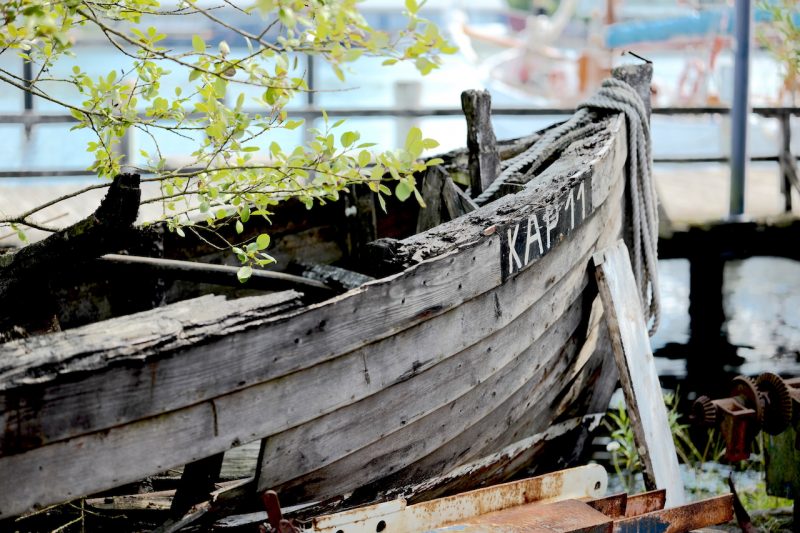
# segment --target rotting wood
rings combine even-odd
[[[458,492],[461,487],[477,474],[483,479],[488,479],[487,484],[506,481],[512,470],[511,465],[518,461],[526,462],[530,453],[542,444],[560,437],[584,425],[589,431],[598,427],[604,414],[596,413],[582,417],[569,419],[549,427],[544,431],[511,444],[496,452],[480,459],[458,467],[440,476],[419,483],[390,490],[387,495],[391,498],[403,497],[410,503],[429,500]],[[498,473],[487,478],[487,472],[493,471]],[[506,475],[501,473],[508,470]]]
[[[448,254],[408,271],[400,279],[382,280],[366,285],[357,294],[310,307],[289,326],[298,331],[293,335],[286,332],[281,322],[259,332],[258,338],[275,338],[274,329],[286,345],[273,346],[278,354],[286,352],[275,364],[265,368],[257,354],[261,352],[261,340],[238,338],[239,349],[235,354],[210,350],[221,371],[214,374],[213,382],[190,386],[207,393],[206,398],[235,389],[237,383],[243,379],[251,384],[307,367],[342,352],[350,344],[350,350],[358,348],[367,339],[379,338],[442,313],[499,284],[496,264],[491,260],[500,256],[498,234],[484,236],[482,222],[475,230],[481,236],[472,243],[473,254]],[[98,419],[92,428],[98,430],[124,422],[115,411],[116,403],[130,416],[148,416],[179,407],[180,394],[169,394],[170,403],[152,404],[152,410],[138,411],[148,403],[138,402],[137,397],[153,402],[153,393],[139,388],[139,380],[124,384],[131,377],[127,371],[118,376],[122,381],[111,381],[105,376],[93,376],[74,390],[76,403],[70,403],[70,386],[53,393],[59,399],[53,413],[94,412],[95,401],[103,405],[103,412],[112,416],[105,425]],[[26,367],[33,371],[43,360],[52,360],[59,370],[43,376],[38,369],[36,383],[42,384],[68,374],[70,360],[82,360],[81,368],[88,368],[85,358],[93,353],[68,340],[72,336],[85,336],[82,330],[75,330],[58,343],[51,339],[44,346],[22,342],[5,346],[17,359],[0,373],[0,389],[9,390],[25,384]],[[43,422],[47,420],[47,395],[42,395],[31,434],[50,435],[51,431]],[[603,157],[594,165],[602,175],[619,172],[624,158]],[[6,420],[28,421],[24,412],[16,413],[15,403],[0,397]],[[308,334],[323,322],[327,329],[336,326],[339,321],[338,329],[350,333],[330,338]],[[176,376],[195,375],[186,365],[208,362],[200,356],[175,364]],[[182,379],[175,381],[164,374],[173,363],[169,357],[159,363],[159,377],[181,388]],[[458,221],[436,229],[437,234],[446,231],[458,236],[466,224]],[[373,316],[377,309],[392,309],[392,325],[390,329],[384,316]],[[92,366],[99,369],[116,354],[111,349],[103,359]],[[95,400],[83,396],[79,391],[84,386],[93,388]],[[315,356],[291,360],[287,355],[301,351]],[[228,357],[236,360],[235,368],[225,362]],[[450,272],[456,270],[461,273],[458,278],[450,277]],[[583,232],[588,235],[599,228],[592,227]],[[160,348],[160,354],[168,353],[168,345]],[[602,191],[602,184],[596,179],[594,186]],[[508,220],[509,210],[503,209],[504,220]],[[99,332],[105,326],[90,326]],[[113,391],[103,392],[113,382]],[[137,347],[140,358],[147,355]],[[29,431],[23,426],[17,429],[23,433]],[[7,433],[3,439],[17,439]],[[448,307],[439,307],[443,298]],[[231,368],[240,369],[235,376]],[[358,311],[354,317],[350,307]],[[204,353],[206,347],[197,347]]]
[[[444,181],[441,193],[443,202],[449,217],[448,220],[452,220],[475,210],[478,208],[477,204],[464,192],[458,187],[449,175]]]
[[[374,396],[327,416],[268,439],[264,468],[271,482],[262,479],[264,489],[284,476],[299,473],[305,467],[295,461],[311,462],[315,457],[313,450],[324,449],[329,461],[340,449],[353,451],[373,433],[387,437],[386,422],[392,421],[389,427],[412,426],[416,418],[427,413],[432,401],[445,402],[450,394],[467,391],[487,376],[483,373],[494,370],[491,366],[477,367],[466,362],[477,357],[489,347],[493,352],[492,366],[504,363],[510,355],[535,342],[547,327],[576,301],[587,280],[586,267],[590,255],[583,255],[583,261],[559,254],[561,264],[573,263],[567,272],[560,273],[560,267],[540,265],[543,270],[555,274],[552,278],[543,277],[543,272],[526,271],[515,284],[502,286],[495,292],[463,304],[458,309],[422,324],[416,328],[429,332],[423,337],[406,337],[405,332],[385,348],[394,356],[385,362],[374,357],[385,349],[380,344],[372,346],[363,370],[383,384],[389,384],[386,370],[396,363],[396,357],[404,358],[405,351],[398,353],[391,347],[398,345],[427,346],[425,358],[418,356],[414,381],[409,380],[387,389],[383,394]],[[471,368],[469,380],[443,380],[435,375],[441,371],[445,376],[460,373],[447,368],[454,365]],[[607,227],[609,238],[616,238],[619,226],[606,218],[592,222],[593,227]],[[429,371],[429,357],[448,354],[448,362],[439,363]],[[415,387],[437,389],[437,395],[414,396]],[[371,421],[366,430],[360,430],[349,436],[350,425],[361,424],[366,420]],[[577,238],[572,251],[586,253],[587,242],[581,243]],[[467,317],[475,317],[466,331],[463,326]],[[545,278],[551,283],[541,288],[537,287]],[[525,286],[530,289],[520,294],[518,286]],[[516,332],[521,329],[528,335],[520,337]],[[544,290],[543,297],[534,297]],[[458,353],[458,357],[450,356],[452,352]],[[395,420],[400,412],[402,420]],[[391,401],[397,395],[397,404]]]
[[[302,277],[323,283],[328,287],[337,291],[342,292],[359,287],[375,279],[373,277],[332,265],[315,264],[300,262],[297,264],[302,270]]]
[[[667,506],[681,505],[685,499],[676,453],[667,418],[667,414],[645,324],[628,252],[624,242],[620,240],[616,244],[598,252],[594,257],[598,286],[602,300],[629,416],[632,423],[638,452],[642,462],[645,483],[648,489],[665,488],[667,492]]]
[[[367,447],[386,448],[368,455],[382,458],[351,473],[347,480],[338,479],[336,474],[341,468],[325,474],[326,479],[337,479],[337,485],[345,491],[354,489],[370,480],[382,477],[377,467],[384,462],[391,464],[410,464],[451,436],[459,434],[468,424],[528,381],[543,364],[540,359],[550,359],[550,354],[558,352],[580,322],[580,308],[574,308],[538,338],[521,336],[514,330],[505,329],[475,345],[457,357],[452,357],[412,381],[420,383],[415,392],[401,382],[370,401],[369,409],[361,409],[361,402],[336,411],[320,421],[315,421],[301,431],[266,439],[259,488],[275,487],[282,481],[301,477],[291,485],[304,485],[303,489],[324,497],[335,495],[315,490],[303,481],[302,475],[319,478],[323,467],[342,461],[348,464],[362,455],[358,452]],[[474,360],[486,359],[488,347],[503,351],[501,360],[485,361],[485,369],[477,370]],[[448,384],[442,381],[440,374],[452,376],[457,369],[470,370],[471,375],[462,375]],[[395,460],[387,450],[400,450],[409,454],[408,461]],[[427,395],[419,395],[419,390],[437,391]],[[526,316],[517,323],[529,323],[530,317]],[[439,428],[436,437],[431,432],[432,428]],[[421,443],[418,435],[429,435]],[[360,432],[354,431],[366,422]],[[536,342],[536,350],[531,347],[531,342]],[[391,473],[390,466],[382,472]],[[450,418],[451,424],[441,423]],[[357,414],[364,418],[352,419]]]
[[[387,272],[396,272],[429,258],[445,254],[485,239],[484,231],[493,225],[500,234],[514,223],[524,222],[532,211],[544,214],[548,211],[547,206],[556,204],[565,205],[569,194],[577,196],[576,188],[587,178],[591,179],[591,187],[586,192],[588,205],[599,206],[604,200],[612,179],[616,179],[627,154],[627,142],[624,120],[621,116],[613,115],[599,120],[607,125],[604,131],[587,139],[578,140],[565,150],[559,158],[516,195],[502,197],[479,211],[453,221],[445,223],[431,231],[387,244],[390,252],[385,254],[383,268]],[[585,166],[576,167],[574,163],[577,159],[585,161]],[[553,242],[564,237],[560,234]],[[585,160],[591,153],[591,159]],[[569,177],[565,184],[564,177]]]
[[[237,431],[229,432],[232,423],[242,424],[241,407],[259,405],[258,396],[268,389],[249,385],[310,367],[347,351],[362,348],[366,339],[382,338],[441,314],[500,284],[502,280],[499,275],[500,240],[498,235],[483,235],[484,228],[482,220],[478,229],[482,237],[460,251],[421,264],[390,280],[378,280],[345,296],[314,306],[289,318],[268,322],[260,327],[257,336],[249,337],[250,329],[236,336],[236,349],[228,356],[218,341],[207,342],[190,358],[181,358],[180,376],[205,374],[215,378],[201,386],[199,382],[170,381],[172,355],[160,358],[157,366],[150,368],[158,373],[157,383],[174,383],[180,387],[170,398],[163,397],[156,400],[175,409],[188,404],[181,411],[137,422],[136,427],[119,426],[103,433],[103,451],[120,459],[119,470],[126,472],[98,472],[96,483],[118,483],[120,476],[136,475],[140,471],[155,461],[174,461],[178,455],[213,453],[227,448]],[[33,452],[29,466],[34,467],[52,453],[57,457],[70,456],[80,448],[98,450],[91,434]],[[135,432],[139,444],[151,443],[154,447],[160,442],[157,436],[167,427],[176,432],[184,442],[192,444],[191,450],[166,450],[163,457],[149,457],[147,451],[130,440]],[[610,173],[621,168],[620,154],[610,148],[624,146],[616,136],[607,143],[600,142],[601,153],[594,155],[589,167],[604,168]],[[143,389],[123,386],[115,392],[125,391],[125,410],[141,407],[131,396],[140,393],[146,399],[159,391],[145,385]],[[335,336],[306,335],[306,330],[319,327],[325,321],[324,329],[333,328],[338,331],[361,330],[359,338]],[[600,195],[594,205],[601,205],[610,187],[595,179],[591,193]],[[109,420],[118,425],[120,412],[112,406],[124,404],[112,396],[108,398]],[[262,359],[264,338],[270,338],[271,363],[265,372]],[[106,397],[102,392],[109,377],[97,375],[93,390],[100,393],[91,401]],[[248,388],[227,381],[245,376],[250,379]],[[0,459],[5,469],[8,465],[24,466],[8,456]],[[575,240],[584,233],[590,244],[592,235],[587,228],[582,234],[580,229],[570,237]],[[188,416],[186,431],[177,430],[175,423]],[[603,174],[609,184],[618,182],[618,174]],[[550,263],[572,261],[574,256],[551,259]],[[213,402],[203,403],[200,391],[211,395]],[[547,274],[541,272],[537,283],[547,284]],[[377,310],[388,310],[392,316],[374,315]],[[212,367],[202,353],[213,354]],[[448,275],[453,270],[463,274],[456,279]],[[258,438],[257,434],[246,433],[242,438]],[[288,357],[303,352],[303,360]],[[225,359],[234,355],[236,364],[232,365]],[[548,262],[549,253],[535,263]],[[395,302],[402,294],[406,305]],[[221,391],[239,391],[215,397]],[[580,183],[580,177],[573,177],[571,184]],[[152,409],[154,404],[145,402],[145,409]],[[349,323],[358,324],[357,328],[348,328]],[[514,214],[507,210],[500,217]],[[67,470],[78,465],[64,465]],[[54,492],[60,487],[46,487]],[[267,431],[263,426],[254,432]],[[303,343],[296,343],[293,339],[303,339]],[[133,445],[136,453],[128,452]],[[125,471],[129,465],[134,472]],[[116,374],[124,378],[128,373]],[[482,262],[475,260],[480,254]]]
[[[115,177],[99,207],[88,217],[41,240],[14,251],[0,255],[0,342],[3,338],[2,331],[17,325],[30,328],[30,323],[34,324],[34,329],[41,329],[42,320],[50,325],[50,330],[58,329],[57,323],[53,323],[54,306],[49,290],[49,283],[58,275],[81,268],[85,262],[105,253],[123,248],[130,239],[132,226],[137,217],[141,192],[139,186],[140,179],[138,174],[120,174]],[[53,269],[53,264],[58,264],[60,269]],[[69,263],[65,263],[65,258],[69,258]]]
[[[438,165],[427,168],[422,179],[421,195],[426,206],[421,208],[417,220],[416,231],[419,233],[437,226],[443,221],[442,214],[442,198],[445,179],[449,179],[444,169]]]
[[[579,346],[576,337],[556,325],[552,331],[559,338],[541,339],[541,346],[532,347],[521,354],[503,376],[497,376],[421,420],[415,428],[405,426],[392,434],[392,438],[380,440],[369,446],[361,453],[348,456],[324,468],[280,486],[281,493],[292,501],[301,501],[313,494],[326,495],[340,487],[344,490],[355,489],[367,479],[376,479],[372,484],[363,488],[362,492],[369,495],[376,486],[397,486],[424,478],[427,472],[441,468],[451,468],[481,455],[479,451],[495,438],[497,432],[513,431],[513,421],[534,409],[538,416],[538,425],[533,431],[542,431],[557,413],[543,409],[568,387]],[[426,430],[427,439],[418,439],[419,429]],[[545,386],[543,368],[551,369]],[[373,457],[369,463],[363,464],[362,456]],[[563,348],[553,349],[561,341]],[[396,472],[397,465],[406,465]]]
[[[468,90],[461,93],[461,102],[467,123],[467,148],[469,152],[469,168],[471,193],[473,197],[482,193],[494,180],[500,172],[500,159],[495,136],[491,121],[491,94],[485,90]]]
[[[183,471],[179,485],[176,491],[170,507],[170,515],[172,519],[178,519],[182,517],[195,505],[208,499],[215,488],[215,484],[219,477],[224,457],[223,452],[193,462],[186,465]]]
[[[377,238],[377,229],[375,199],[374,193],[366,186],[354,185],[351,189],[350,193],[345,196],[345,219],[348,231],[348,250],[351,264],[359,264],[364,260],[365,246]]]
[[[103,435],[102,441],[108,448],[104,454],[115,452],[107,461],[115,465],[114,477],[128,471],[133,478],[140,477],[142,466],[154,460],[147,452],[148,442],[152,442],[151,449],[159,449],[159,467],[164,466],[175,450],[162,448],[162,433],[169,427],[176,440],[174,446],[197,450],[199,446],[208,452],[236,438],[237,431],[233,431],[232,422],[253,428],[252,423],[272,422],[265,420],[263,408],[257,406],[273,403],[260,395],[247,394],[239,398],[237,405],[228,407],[228,401],[216,401],[214,410],[208,405],[198,405],[172,417],[161,417],[148,422],[153,428],[145,433],[143,427],[113,429]],[[94,465],[99,464],[96,445],[93,440],[76,439],[73,444],[54,444],[49,451],[41,450],[61,466],[62,470],[70,470],[70,465],[63,462],[63,457],[72,456],[77,462],[74,467],[83,470],[78,452],[85,449],[89,454],[85,457]],[[563,269],[565,265],[572,263],[573,259],[569,254],[556,254],[543,259],[549,266],[536,273],[527,288],[535,293],[542,290],[541,286],[546,286],[551,275]],[[275,390],[276,402],[282,402],[286,405],[303,405],[304,401],[293,401],[287,395],[288,391],[303,392],[302,388],[287,383],[286,389]],[[578,235],[587,247],[591,246],[597,227],[593,223]],[[35,465],[41,461],[33,456],[40,455],[38,450],[19,467],[26,465],[33,467],[32,475],[37,471]],[[323,367],[319,372],[321,383],[330,382],[331,370]],[[101,471],[97,471],[91,482],[109,482],[100,475],[108,475]],[[131,438],[124,434],[134,431],[138,440],[122,446]],[[213,420],[217,420],[220,436],[214,438]],[[8,463],[7,459],[0,459],[9,472],[17,469]],[[336,393],[343,389],[338,385],[328,393],[321,392],[320,396]],[[53,487],[61,491],[75,489],[71,482],[68,487]],[[596,219],[601,228],[608,223],[605,219]],[[372,387],[381,387],[377,376]],[[345,388],[344,392],[349,395],[350,391]],[[319,385],[310,385],[316,390]],[[186,422],[177,425],[178,420]],[[295,413],[286,413],[289,417]]]

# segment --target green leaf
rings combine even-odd
[[[358,164],[362,167],[366,167],[371,161],[371,155],[368,151],[364,150],[363,150],[359,153],[358,160]]]
[[[243,233],[244,229],[244,227],[241,221],[242,220],[237,220],[235,224],[235,228],[238,235],[239,234]]]
[[[412,193],[412,190],[405,181],[401,181],[396,184],[395,193],[397,197],[400,201],[404,201],[409,198]]]
[[[252,275],[252,268],[249,266],[242,266],[237,272],[237,278],[241,283],[245,283]]]
[[[265,234],[261,234],[257,237],[256,242],[257,248],[258,250],[262,250],[268,247],[270,243],[270,239],[269,235]]]
[[[356,132],[351,132],[347,131],[341,135],[341,142],[342,146],[346,148],[352,145],[355,141],[359,139],[360,134]]]
[[[196,52],[201,53],[205,52],[206,48],[205,42],[200,36],[196,34],[192,36],[192,43],[193,47]]]
[[[405,144],[406,150],[413,144],[421,142],[422,138],[422,133],[419,127],[412,127],[409,131],[406,138]]]

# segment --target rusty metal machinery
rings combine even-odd
[[[726,443],[726,459],[730,461],[746,460],[750,454],[751,443],[760,430],[772,436],[782,433],[791,425],[800,425],[800,378],[785,379],[773,373],[764,373],[754,379],[744,376],[738,376],[732,380],[729,397],[713,400],[706,396],[699,397],[693,404],[689,418],[694,425],[719,428]]]

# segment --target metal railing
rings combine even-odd
[[[778,120],[781,133],[781,148],[776,155],[750,157],[751,162],[778,162],[781,181],[781,192],[784,198],[784,211],[792,211],[792,200],[791,191],[793,187],[800,191],[796,167],[797,158],[791,152],[791,133],[790,116],[800,116],[800,107],[753,107],[753,114]],[[361,118],[370,117],[411,118],[461,116],[464,112],[459,108],[383,108],[326,108],[327,116]],[[0,124],[23,124],[27,132],[39,124],[65,124],[78,122],[72,115],[61,113],[41,113],[31,110],[21,113],[0,113]],[[0,169],[0,178],[74,177],[95,175],[92,171],[81,169],[50,169],[22,170]],[[498,107],[492,110],[493,116],[561,116],[573,114],[574,109],[561,108]],[[728,108],[716,107],[662,107],[652,109],[652,115],[671,116],[728,115],[732,111]],[[730,161],[730,156],[702,156],[698,157],[655,157],[653,163],[693,164],[702,163],[726,163]],[[322,117],[322,108],[307,107],[302,109],[291,109],[292,116],[311,120]]]

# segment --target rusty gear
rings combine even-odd
[[[784,431],[790,425],[792,418],[792,400],[789,388],[781,377],[773,373],[767,372],[761,374],[756,381],[756,386],[765,405],[765,410],[764,419],[762,425],[763,431],[771,435],[776,435]]]
[[[708,396],[703,395],[697,398],[692,405],[691,412],[689,416],[691,423],[706,427],[710,427],[714,425],[716,421],[716,406]]]
[[[740,375],[733,378],[731,385],[730,397],[739,397],[740,402],[746,407],[754,410],[756,414],[756,419],[759,426],[763,424],[765,413],[765,400],[763,396],[759,394],[755,381],[747,376]]]

